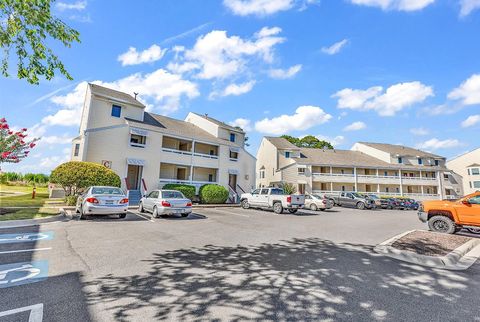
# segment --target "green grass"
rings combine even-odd
[[[54,201],[59,201],[63,204],[62,200],[48,198],[48,192],[46,187],[38,187],[35,199],[32,199],[32,194],[31,194],[33,187],[25,186],[0,185],[0,208],[7,207],[32,207],[30,208],[22,208],[14,209],[14,211],[0,216],[0,221],[12,220],[29,219],[48,217],[58,213],[58,208],[44,208]],[[6,193],[18,192],[25,193],[20,195],[4,194],[1,192]],[[11,209],[6,209],[7,211],[11,211]],[[59,205],[58,203],[53,206]]]

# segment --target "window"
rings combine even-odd
[[[268,195],[268,189],[261,189],[260,194],[263,195]]]
[[[399,164],[402,164],[403,162],[403,158],[402,157],[398,157],[398,159],[397,159]]]
[[[418,164],[421,165],[423,164],[423,160],[420,158],[418,158]]]
[[[471,171],[471,175],[480,175],[480,169],[478,168],[472,168]]]
[[[397,186],[396,191],[398,194],[399,192],[399,188]]]
[[[470,200],[468,200],[470,204],[480,204],[480,196],[476,196],[474,197],[468,199]]]
[[[341,172],[341,174],[344,174],[344,169],[342,169]]]
[[[238,152],[236,152],[230,151],[230,159],[233,160],[238,160]]]
[[[230,142],[235,142],[236,138],[236,135],[234,133],[230,133]]]
[[[434,162],[435,166],[439,166],[439,160],[434,160]]]
[[[342,186],[341,189],[343,191],[345,191],[345,186]]]
[[[385,189],[385,193],[386,191],[388,194],[389,190],[389,187],[386,187]]]
[[[213,182],[214,181],[213,178],[213,174],[209,174],[208,177],[208,182]]]
[[[116,117],[118,117],[118,119],[121,115],[121,106],[116,105],[112,105],[112,107],[111,116]]]
[[[260,190],[261,189],[257,189],[253,191],[252,190],[252,195],[256,195],[259,194]]]
[[[388,171],[385,171],[384,174],[384,176],[388,176]]]
[[[449,179],[449,175],[448,174],[444,174],[444,179],[447,180]]]
[[[283,189],[278,188],[274,188],[273,190],[272,188],[270,194],[273,195],[283,195],[284,193]],[[267,194],[268,193],[268,189],[264,189],[267,190]],[[263,190],[262,193],[263,195]]]
[[[99,187],[93,187],[91,193],[94,194],[116,195],[124,195],[123,191],[121,189],[117,188]]]
[[[285,158],[290,158],[290,151],[285,151]]]
[[[74,151],[74,156],[78,156],[79,154],[80,144],[75,144]]]
[[[473,181],[473,188],[480,188],[480,181]]]
[[[147,195],[147,198],[158,198],[159,195],[159,191],[151,191],[153,192],[149,192],[151,193]]]
[[[184,199],[185,197],[181,192],[177,191],[162,191],[162,198],[167,199]]]
[[[146,143],[146,137],[144,136],[139,135],[135,134],[131,134],[130,139],[130,144],[131,146],[140,147],[144,147]]]
[[[303,168],[298,168],[298,174],[301,175],[305,175],[306,169],[307,168],[305,168],[301,167]]]
[[[259,172],[260,179],[264,179],[265,177],[265,170],[260,170],[260,174]]]

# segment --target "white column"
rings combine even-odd
[[[422,197],[424,194],[424,188],[422,184],[421,186],[421,191]]]
[[[380,184],[377,184],[377,193],[380,193]]]
[[[379,170],[377,167],[376,172],[377,179],[379,176]]]
[[[334,174],[333,173],[333,170],[331,166],[330,167],[330,175]]]
[[[330,191],[333,192],[333,182],[330,182]]]
[[[443,182],[443,173],[442,173],[439,171],[437,171],[436,174],[438,182],[438,186],[437,190],[438,190],[437,192],[440,196],[441,201],[443,198],[444,200],[445,193],[444,195]]]
[[[399,175],[400,187],[400,195],[403,196],[403,185],[402,174],[401,170],[398,170]]]
[[[354,167],[354,179],[355,187],[355,191],[358,192],[358,182],[357,173],[357,169],[358,168]]]

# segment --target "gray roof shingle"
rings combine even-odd
[[[245,133],[244,130],[239,127],[232,126],[228,124],[211,117],[207,115],[204,115],[193,112],[190,112],[205,119],[217,125],[227,129],[233,131],[244,133]]]
[[[278,149],[284,149],[295,150],[299,150],[300,148],[291,143],[287,140],[283,138],[279,137],[271,137],[267,136],[263,138],[267,139],[270,142]]]
[[[91,83],[89,83],[90,88],[92,93],[96,95],[102,96],[108,98],[112,98],[118,100],[118,101],[127,103],[132,105],[141,107],[145,107],[146,106],[137,100],[132,96],[126,93],[112,89],[106,87]]]
[[[382,143],[360,142],[357,143],[363,144],[376,149],[395,155],[406,156],[414,156],[434,158],[443,158],[443,157],[435,154],[420,150],[405,146],[401,145],[388,144]]]

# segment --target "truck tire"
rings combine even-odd
[[[293,214],[297,212],[297,209],[288,209],[289,213]]]
[[[273,209],[274,213],[278,214],[282,214],[283,212],[283,208],[281,202],[275,202],[273,205]]]
[[[360,210],[364,210],[365,208],[365,203],[361,202],[359,202],[356,204],[356,208]]]
[[[243,209],[248,209],[250,208],[250,204],[249,204],[247,199],[245,199],[241,201],[241,205]]]
[[[451,234],[454,234],[456,229],[455,223],[449,218],[445,216],[438,215],[431,217],[428,221],[428,225],[430,230],[436,232]]]

